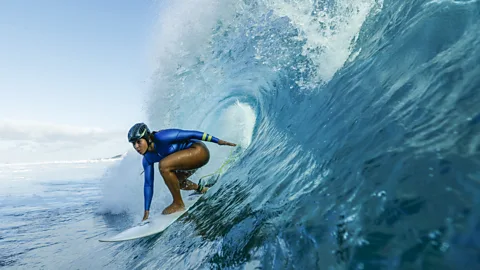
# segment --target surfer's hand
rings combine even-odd
[[[142,221],[144,221],[148,219],[149,215],[149,211],[148,210],[144,212],[144,215]]]
[[[223,140],[219,140],[218,143],[220,145],[237,146],[236,145],[236,144],[228,142]]]

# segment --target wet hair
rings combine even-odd
[[[158,131],[153,131],[149,133],[148,136],[146,136],[148,146],[150,146],[151,143],[153,143],[154,139],[155,132],[156,134],[157,132]]]

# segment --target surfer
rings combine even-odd
[[[167,129],[151,132],[146,124],[142,123],[137,123],[130,128],[128,135],[128,141],[133,144],[134,149],[143,156],[144,180],[144,215],[142,221],[147,220],[149,216],[149,212],[153,194],[154,173],[153,164],[159,162],[159,171],[173,198],[172,204],[165,208],[161,214],[170,214],[179,211],[184,210],[185,206],[181,196],[180,189],[187,190],[195,190],[204,194],[208,188],[194,183],[187,179],[190,176],[199,168],[207,164],[210,158],[209,150],[202,141],[212,142],[221,145],[236,146],[236,144],[225,141],[203,132],[191,130],[171,129]]]

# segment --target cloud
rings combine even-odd
[[[0,163],[6,162],[10,163],[21,162],[34,162],[85,159],[108,157],[123,153],[132,147],[126,140],[126,131],[105,130],[100,128],[90,127],[81,127],[77,126],[27,121],[22,121],[0,120]]]
[[[0,122],[0,140],[21,141],[28,141],[41,143],[60,142],[99,142],[108,140],[113,138],[118,139],[122,136],[120,131],[109,131],[93,127],[81,127],[69,125],[61,125],[49,123],[36,122],[20,121],[4,120]]]

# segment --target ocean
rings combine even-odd
[[[270,0],[244,1],[185,0],[161,2],[158,13],[159,18],[155,31],[155,67],[144,103],[150,129],[156,130],[169,127],[200,130],[239,145],[235,159],[219,176],[217,182],[190,212],[160,234],[143,239],[119,243],[100,243],[97,239],[114,234],[139,222],[143,214],[143,186],[141,156],[132,151],[115,160],[1,165],[0,217],[2,221],[0,239],[0,267],[15,269],[373,269],[480,269],[480,74],[480,1],[440,0],[435,1],[339,0]],[[192,180],[213,172],[230,156],[232,148],[208,143],[213,159],[195,174]],[[158,215],[172,199],[157,170],[151,215]]]

